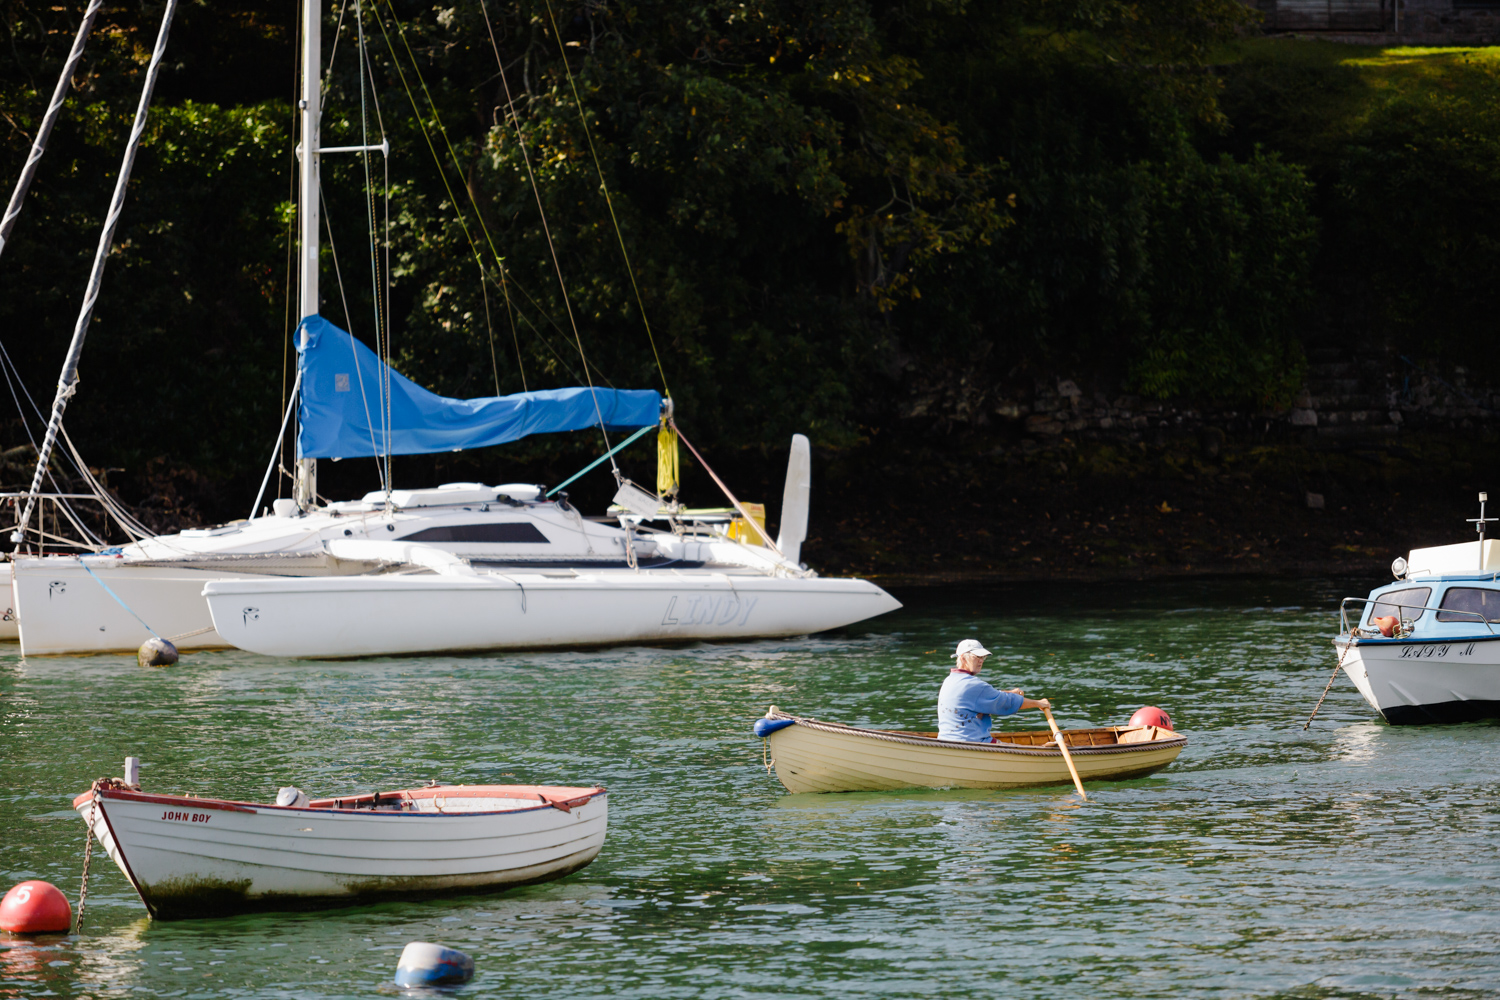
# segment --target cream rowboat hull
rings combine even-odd
[[[790,792],[876,791],[909,788],[1013,788],[1071,783],[1061,751],[1044,745],[1052,740],[1050,732],[1000,734],[1000,738],[1019,742],[982,744],[941,741],[930,735],[858,728],[796,717],[795,722],[768,735],[768,750],[778,778]],[[1173,762],[1186,744],[1185,736],[1155,727],[1117,727],[1064,732],[1075,764],[1083,781],[1128,779],[1149,775]],[[773,720],[795,719],[773,707],[765,718]]]

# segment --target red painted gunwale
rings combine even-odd
[[[306,806],[298,807],[146,793],[110,788],[91,790],[76,796],[72,803],[75,809],[87,804],[95,794],[106,800],[141,802],[193,809],[252,813],[264,810],[304,812],[356,812],[374,803],[377,794],[381,800],[416,801],[440,797],[477,797],[537,799],[536,808],[556,808],[567,812],[608,791],[603,786],[581,787],[513,785],[434,786],[311,800]],[[484,812],[464,812],[449,815],[478,816]],[[414,814],[393,812],[382,815],[434,815],[430,813]]]

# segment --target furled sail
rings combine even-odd
[[[389,370],[372,351],[347,332],[317,315],[305,318],[297,336],[301,392],[299,409],[298,458],[351,458],[383,455],[388,418],[391,454],[424,454],[481,447],[515,441],[533,434],[582,430],[597,426],[601,414],[607,430],[647,427],[659,420],[661,397],[655,390],[623,390],[576,387],[472,399],[453,399],[429,392],[393,370]],[[389,384],[389,418],[382,415],[383,388]]]

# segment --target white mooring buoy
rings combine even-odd
[[[138,661],[141,666],[169,666],[175,664],[178,660],[179,656],[177,648],[169,640],[154,637],[145,641],[138,650]]]
[[[401,954],[394,980],[397,986],[412,987],[461,984],[470,981],[474,972],[474,962],[470,956],[460,951],[435,944],[424,942],[410,942]]]

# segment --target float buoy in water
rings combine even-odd
[[[474,974],[474,960],[465,953],[439,945],[425,942],[410,942],[401,954],[394,981],[397,986],[412,987],[459,984],[468,982]]]
[[[170,641],[156,637],[152,637],[142,644],[138,651],[138,661],[141,666],[169,666],[175,664],[179,657],[178,650]]]
[[[0,930],[25,934],[69,932],[72,924],[72,911],[66,896],[52,884],[39,880],[29,880],[12,887],[0,901]]]
[[[1154,706],[1146,706],[1136,711],[1129,720],[1128,726],[1155,726],[1174,732],[1171,717],[1163,710]]]

